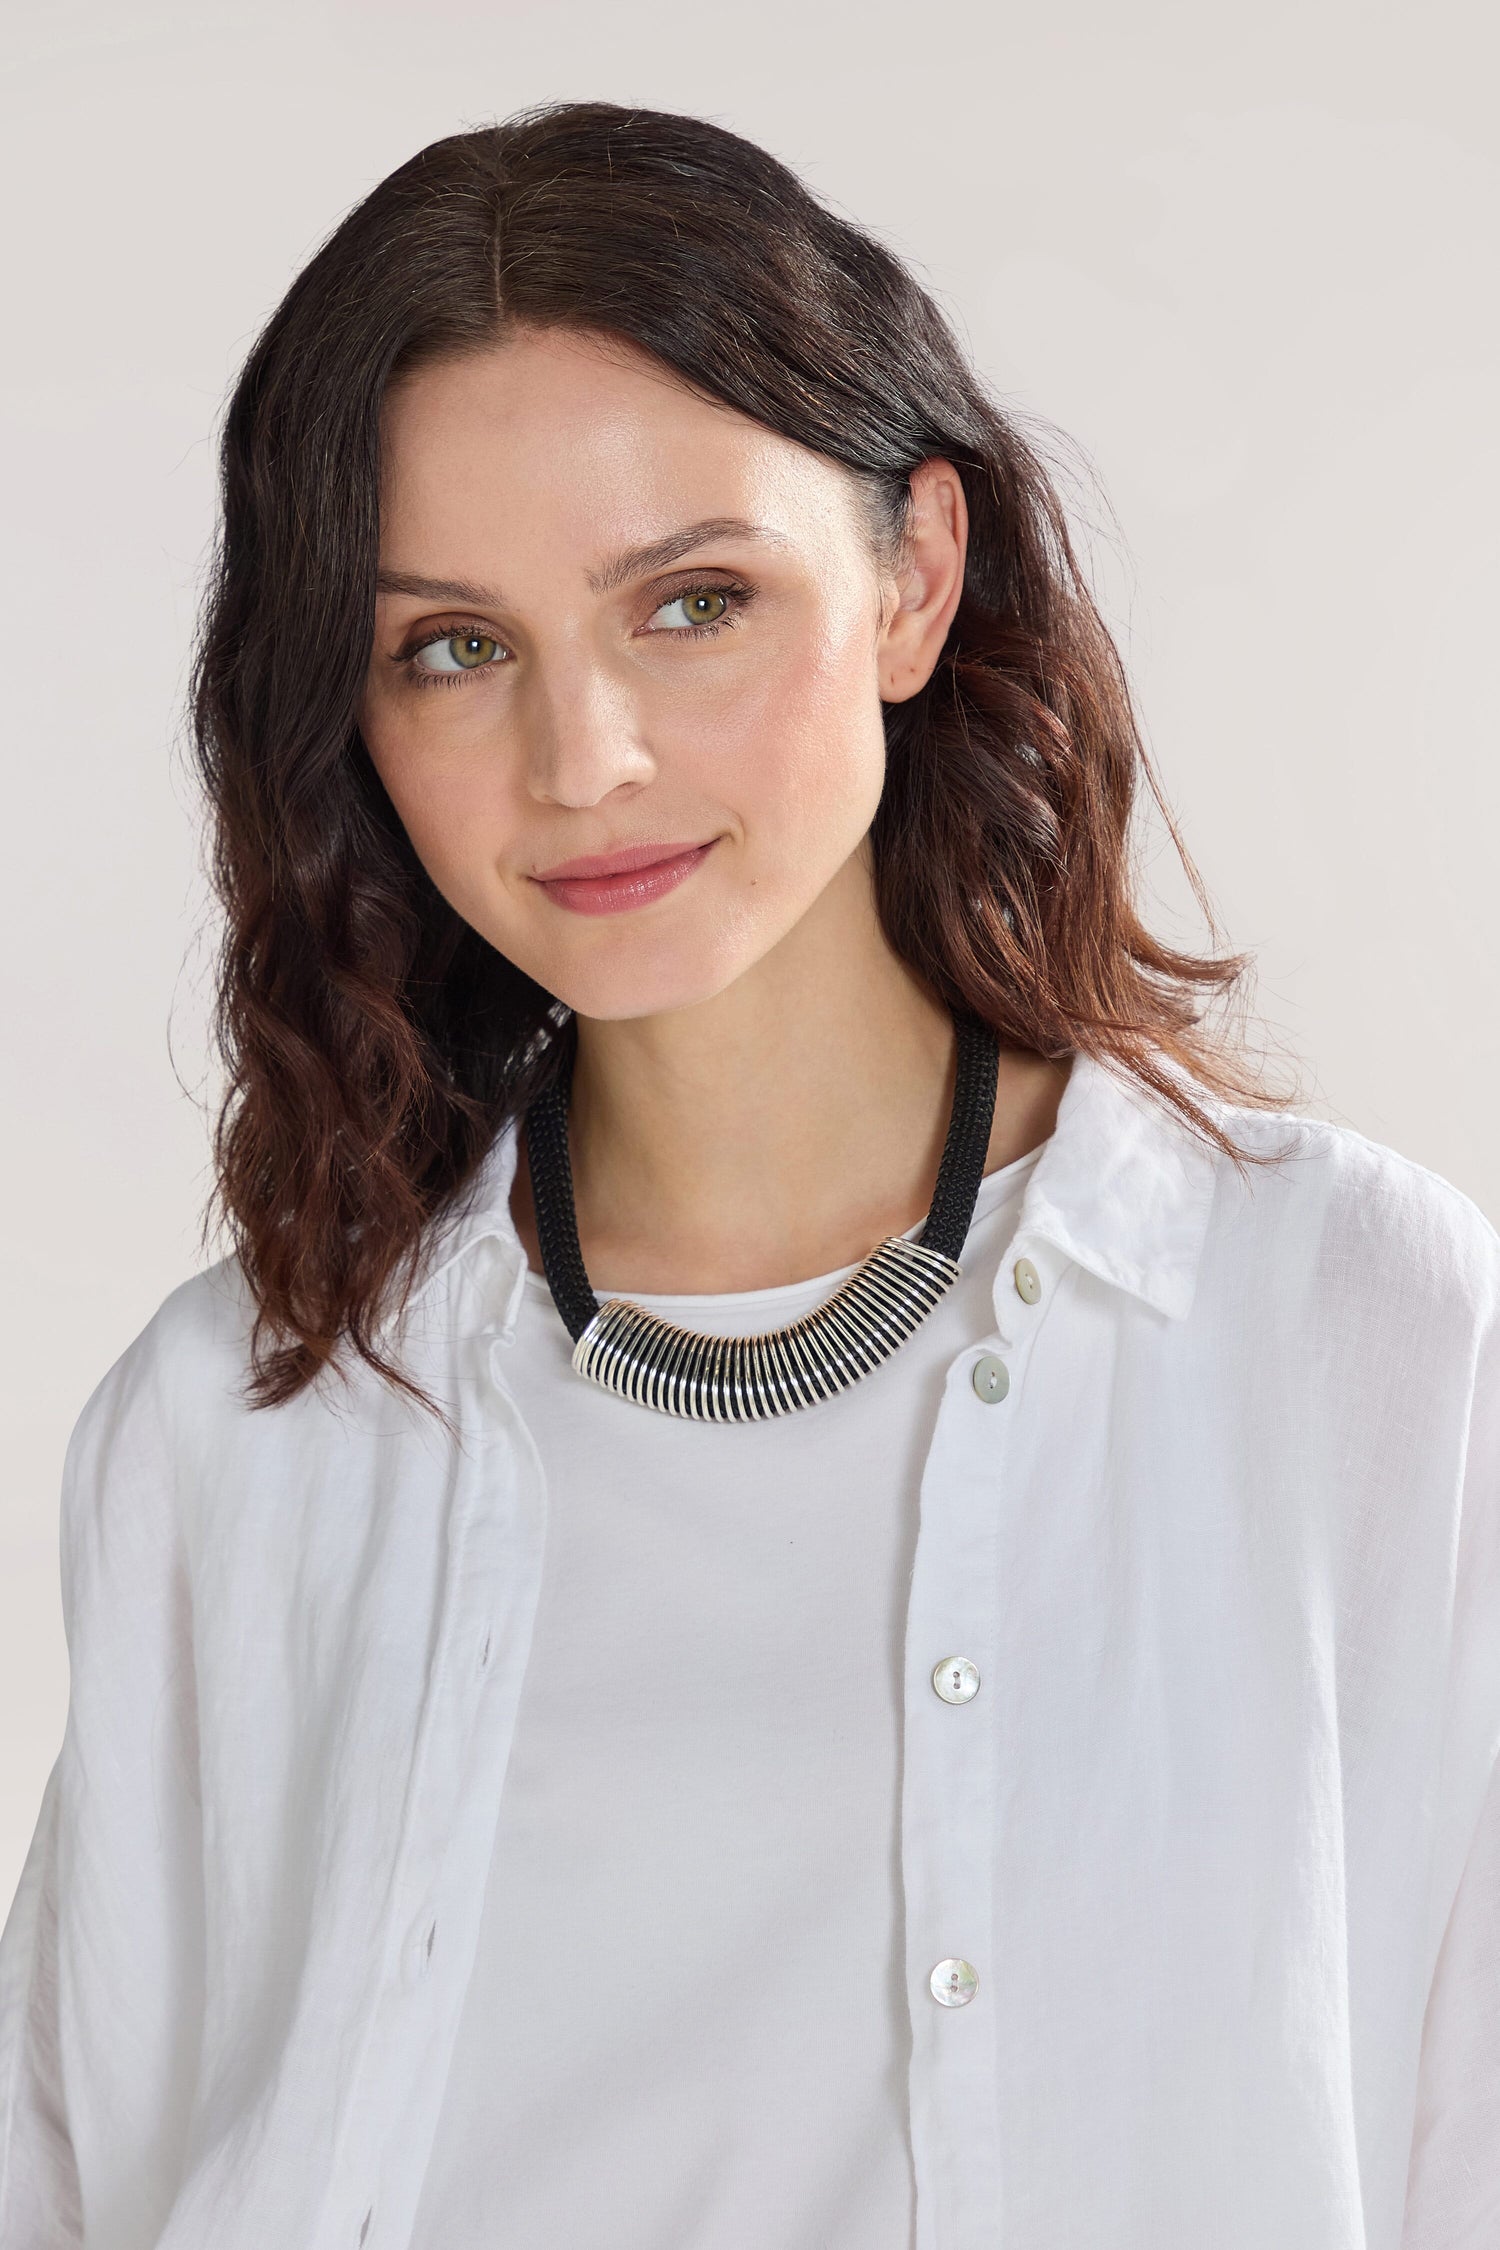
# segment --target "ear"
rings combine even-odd
[[[888,613],[877,644],[879,694],[882,701],[901,702],[916,694],[927,682],[936,666],[962,594],[968,531],[968,513],[962,483],[952,463],[936,457],[920,464],[910,477],[911,505],[907,551],[895,581],[896,603]]]

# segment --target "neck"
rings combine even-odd
[[[659,1014],[610,1021],[581,1017],[569,1115],[575,1206],[585,1263],[596,1292],[722,1293],[794,1283],[860,1261],[884,1238],[920,1222],[931,1203],[953,1103],[957,1039],[948,1009],[888,946],[875,913],[868,877],[857,856],[778,947],[712,999]],[[994,1126],[984,1169],[989,1173],[1039,1145],[1051,1130],[1069,1066],[1002,1049]],[[533,1268],[540,1271],[523,1137],[511,1207]]]

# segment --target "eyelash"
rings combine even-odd
[[[447,673],[420,666],[415,660],[424,649],[454,639],[470,637],[499,641],[487,628],[469,620],[447,625],[431,632],[395,660],[402,673],[417,687],[458,685],[485,672],[502,668],[496,661]],[[651,612],[698,593],[718,593],[727,596],[730,606],[723,617],[709,624],[689,625],[670,629],[667,638],[700,640],[713,637],[736,624],[753,597],[753,590],[743,584],[687,580],[662,596]]]

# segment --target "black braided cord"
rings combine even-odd
[[[538,1239],[546,1277],[559,1313],[575,1343],[600,1306],[587,1275],[578,1238],[567,1127],[568,1103],[576,1051],[576,1030],[566,1039],[566,1051],[557,1076],[532,1102],[523,1119]],[[998,1079],[998,1043],[991,1027],[970,1016],[956,1014],[957,1068],[953,1106],[931,1207],[917,1242],[958,1261],[970,1227],[992,1129]]]

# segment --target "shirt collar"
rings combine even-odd
[[[1044,1242],[1103,1281],[1175,1319],[1185,1316],[1192,1301],[1220,1154],[1122,1069],[1079,1051],[1074,1054],[1052,1132],[1027,1178],[1010,1247],[1017,1252]],[[381,1338],[400,1320],[436,1321],[445,1333],[493,1332],[506,1342],[514,1335],[528,1263],[508,1206],[517,1163],[517,1120],[512,1117],[501,1127],[459,1206],[438,1222],[407,1304],[378,1325]],[[1000,1335],[1013,1334],[1017,1301],[1007,1266],[994,1277],[994,1305]],[[1166,1075],[1180,1081],[1212,1115],[1221,1116],[1223,1104],[1173,1063],[1157,1058]]]
[[[1073,1059],[1053,1130],[1026,1182],[1013,1246],[1044,1241],[1103,1281],[1134,1296],[1168,1317],[1181,1319],[1191,1306],[1221,1152],[1195,1134],[1175,1112],[1122,1069],[1078,1051]],[[1225,1105],[1174,1063],[1158,1055],[1158,1067],[1222,1125]],[[1009,1334],[1015,1294],[996,1276],[995,1301],[1001,1332]]]

